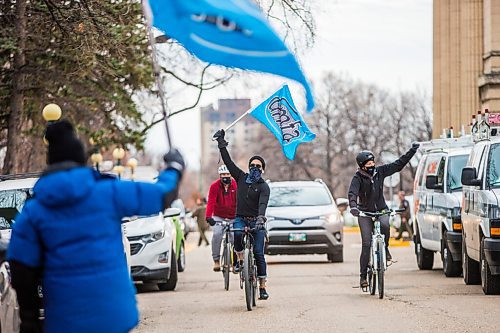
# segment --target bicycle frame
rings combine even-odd
[[[385,245],[385,238],[381,231],[380,222],[378,218],[372,217],[372,221],[374,222],[371,245],[371,250],[370,263],[373,267],[376,275],[376,271],[381,268],[385,271],[387,268],[386,256]],[[379,260],[374,260],[376,257],[377,259],[379,244],[382,249],[381,251],[383,267],[379,267]]]

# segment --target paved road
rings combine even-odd
[[[386,298],[382,300],[354,288],[358,283],[358,260],[360,249],[359,234],[346,234],[344,251],[345,263],[326,263],[326,256],[268,256],[269,274],[268,290],[271,296],[269,300],[258,302],[257,308],[250,312],[246,311],[243,291],[239,289],[237,278],[233,276],[229,292],[223,290],[222,274],[212,272],[209,247],[196,248],[193,243],[197,235],[190,236],[187,270],[181,274],[176,292],[160,292],[153,288],[139,286],[138,300],[142,320],[136,332],[291,332],[329,332],[336,330],[343,332],[500,332],[500,296],[485,296],[479,286],[466,286],[461,278],[445,278],[442,272],[440,259],[436,256],[435,269],[431,271],[419,271],[416,265],[412,247],[392,247],[393,258],[399,261],[389,268],[386,278]]]

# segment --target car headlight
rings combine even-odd
[[[461,208],[459,207],[455,207],[451,209],[447,209],[446,212],[447,218],[453,219],[454,218],[460,217],[461,213]]]
[[[491,219],[500,219],[500,207],[495,205],[490,205],[487,205],[487,217]]]
[[[163,230],[144,235],[141,240],[145,243],[151,243],[159,240],[163,238],[165,234],[165,231]]]
[[[328,214],[322,217],[327,223],[336,223],[340,222],[340,213],[338,212],[333,212],[335,213]]]

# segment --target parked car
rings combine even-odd
[[[485,294],[500,294],[500,164],[500,116],[494,118],[496,122],[490,120],[490,124],[483,122],[475,126],[473,133],[475,143],[466,166],[462,171],[463,197],[464,204],[462,208],[463,238],[462,252],[463,260],[463,276],[466,284],[481,284]]]
[[[458,276],[462,273],[461,264],[461,247],[462,239],[461,208],[462,186],[460,180],[462,169],[465,166],[473,144],[470,135],[459,138],[438,139],[422,145],[421,150],[423,154],[416,171],[414,186],[414,221],[413,225],[415,250],[418,268],[422,270],[432,270],[435,252],[440,252],[443,263],[443,270],[446,277]]]
[[[134,281],[140,281],[144,283],[152,283],[157,284],[160,290],[174,290],[176,286],[178,278],[178,263],[182,261],[182,269],[184,269],[185,261],[185,255],[180,256],[176,253],[184,253],[184,245],[183,238],[178,238],[177,235],[180,228],[171,218],[178,216],[180,212],[178,208],[167,209],[165,214],[161,213],[152,216],[142,217],[131,217],[126,219],[124,225],[125,234],[130,244],[130,256],[131,274]]]
[[[329,262],[343,262],[343,228],[339,211],[327,186],[320,180],[313,181],[296,181],[274,182],[269,183],[271,191],[269,203],[266,214],[268,219],[267,228],[269,240],[266,249],[266,253],[271,255],[282,254],[326,254]]]
[[[178,217],[177,218],[181,224],[181,228],[183,232],[184,236],[184,238],[187,238],[188,234],[192,231],[191,224],[190,224],[188,219],[186,216],[186,209],[182,199],[177,199],[172,202],[171,207],[179,209],[180,213]]]
[[[24,175],[12,175],[0,176],[0,326],[1,332],[18,332],[20,327],[19,308],[15,291],[11,285],[11,280],[9,264],[6,260],[6,253],[10,239],[12,226],[15,222],[15,217],[22,209],[25,203],[32,195],[32,189],[37,179],[34,175],[30,174]],[[41,309],[41,315],[43,315],[43,309]]]

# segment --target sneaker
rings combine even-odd
[[[234,274],[238,274],[240,270],[240,266],[238,262],[236,262],[233,267],[233,272]]]
[[[387,262],[392,261],[392,255],[390,253],[388,248],[386,248],[386,260],[389,261]]]
[[[221,270],[220,261],[217,260],[215,261],[214,262],[213,270],[216,272],[220,272]]]
[[[259,288],[259,299],[262,300],[267,300],[269,298],[269,294],[267,292],[265,288]]]
[[[368,286],[368,282],[366,277],[365,276],[361,276],[360,279],[360,287],[363,288],[367,288]]]

